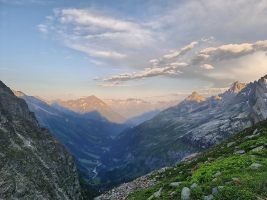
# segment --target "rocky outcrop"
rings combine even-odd
[[[52,199],[64,199],[75,200],[82,199],[81,194],[77,171],[72,157],[65,149],[62,145],[57,142],[46,129],[40,127],[33,113],[30,112],[25,101],[16,97],[11,90],[0,81],[0,199]]]
[[[128,197],[127,196],[134,192],[138,190],[145,189],[154,186],[157,182],[154,175],[160,171],[164,171],[164,169],[161,170],[157,171],[156,171],[144,176],[138,178],[130,182],[122,184],[119,186],[109,191],[108,191],[100,196],[97,197],[93,200],[124,200]]]

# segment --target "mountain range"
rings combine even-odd
[[[256,81],[248,84],[236,82],[226,91],[216,96],[206,97],[194,92],[178,104],[170,107],[161,111],[157,110],[145,113],[136,118],[126,121],[122,118],[116,123],[110,121],[110,116],[120,116],[106,103],[93,96],[67,102],[59,101],[49,104],[37,98],[20,94],[19,96],[25,100],[29,106],[30,110],[35,113],[40,124],[49,129],[52,133],[76,158],[78,167],[84,177],[99,189],[105,190],[143,175],[157,169],[167,166],[172,166],[178,163],[187,156],[204,150],[222,142],[222,141],[236,133],[254,124],[267,118],[266,96],[267,92],[267,75]],[[143,106],[144,101],[131,100],[134,104],[138,102]],[[115,117],[112,120],[119,120]]]
[[[162,101],[158,101],[152,102],[154,101],[148,101],[141,99],[131,98],[127,98],[129,99],[104,99],[103,101],[111,108],[116,112],[121,114],[123,116],[129,121],[132,119],[136,119],[140,116],[142,116],[146,113],[150,113],[163,110],[178,103],[178,100]]]
[[[180,103],[161,112],[153,118],[131,129],[126,130],[119,135],[111,146],[110,150],[103,158],[103,163],[99,172],[99,176],[103,185],[108,187],[110,183],[118,184],[122,182],[126,182],[151,171],[166,166],[170,166],[179,162],[185,157],[193,153],[201,151],[219,143],[225,139],[245,128],[249,127],[258,122],[264,120],[267,116],[267,75],[259,80],[252,83],[247,84],[235,82],[227,91],[221,94],[207,98],[200,95],[195,92]]]

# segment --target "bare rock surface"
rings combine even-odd
[[[43,200],[55,199],[62,200],[77,200],[82,199],[81,195],[80,186],[78,179],[78,174],[72,156],[66,151],[64,147],[53,138],[48,130],[40,127],[34,115],[29,110],[27,105],[24,100],[20,99],[14,95],[12,91],[0,81],[0,168],[0,199],[15,199],[26,200],[30,199]]]

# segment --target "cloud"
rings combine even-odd
[[[208,64],[204,64],[200,66],[200,68],[208,70],[211,70],[215,68],[211,65],[209,64]]]
[[[37,28],[39,32],[46,34],[48,31],[47,26],[44,24],[41,24],[37,25]]]
[[[164,65],[166,63],[170,65],[175,65],[175,62],[172,61],[174,61],[183,56],[189,52],[196,47],[199,43],[198,41],[194,41],[189,44],[179,49],[175,50],[171,50],[169,53],[165,54],[160,58],[156,59],[152,59],[149,61],[154,67],[157,66]],[[173,62],[174,63],[169,63],[172,62]],[[207,41],[209,41],[208,39]],[[179,62],[178,63],[179,65]]]
[[[38,30],[43,33],[48,33],[60,41],[66,46],[75,50],[85,53],[89,56],[114,60],[125,58],[127,57],[127,53],[138,50],[148,45],[154,40],[153,35],[148,28],[141,23],[124,19],[120,19],[103,14],[91,9],[78,9],[71,8],[67,9],[58,9],[54,11],[54,16],[47,17],[45,22],[37,26]]]
[[[168,10],[158,8],[158,12],[162,13],[154,23],[157,27],[164,28],[168,28],[168,38],[178,38],[187,41],[193,40],[195,38],[207,37],[211,35],[215,36],[218,40],[229,43],[238,41],[240,42],[258,40],[264,38],[267,33],[267,4],[266,0],[251,1],[243,0],[238,0],[234,1],[230,0],[208,0],[202,1],[193,0],[189,1],[184,1],[181,3],[174,2],[174,4],[170,6]]]
[[[176,58],[183,55],[194,48],[198,43],[197,41],[194,41],[192,42],[179,50],[178,51],[174,51],[169,54],[163,55],[163,58],[166,59],[171,59]]]
[[[121,73],[102,78],[104,84],[137,80],[160,76],[184,79],[200,79],[220,87],[239,77],[239,72],[249,81],[248,75],[249,71],[252,77],[264,72],[266,68],[262,63],[259,64],[255,58],[259,58],[266,62],[266,56],[260,53],[266,52],[267,19],[267,0],[254,1],[234,0],[177,1],[172,0],[167,3],[159,3],[163,1],[147,1],[141,5],[145,13],[140,11],[140,6],[133,6],[133,3],[126,2],[120,6],[121,12],[114,7],[105,6],[105,10],[101,7],[56,9],[53,16],[49,16],[36,28],[43,34],[55,39],[71,49],[84,53],[91,59],[99,61],[104,64],[100,67],[116,67]],[[125,7],[133,11],[126,13]],[[178,65],[186,62],[186,67]],[[262,66],[256,69],[255,65]],[[250,69],[254,68],[254,72]]]
[[[101,57],[108,58],[121,59],[126,57],[126,55],[115,51],[109,51],[99,50],[91,49],[90,47],[86,47],[80,44],[65,44],[69,47],[76,50],[87,53],[89,55],[95,57]]]
[[[267,51],[267,40],[263,40],[265,41],[258,41],[254,43],[231,44],[224,45],[217,47],[211,47],[201,50],[195,59],[196,62],[210,61],[211,62],[229,59],[234,59],[259,51]]]
[[[133,80],[146,78],[150,77],[163,76],[174,76],[178,74],[183,73],[177,69],[187,66],[187,64],[185,63],[171,63],[167,66],[163,67],[157,67],[145,68],[143,71],[131,73],[126,73],[113,76],[104,79],[105,82],[117,82]]]
[[[215,47],[214,46],[200,49],[189,56],[181,56],[193,49],[198,42],[191,43],[183,47],[174,54],[166,54],[169,56],[163,55],[162,57],[150,60],[151,67],[146,68],[138,72],[118,74],[102,79],[105,82],[119,82],[142,79],[152,77],[162,76],[173,77],[182,79],[187,78],[192,78],[221,83],[225,83],[228,81],[235,81],[240,74],[246,78],[260,76],[267,72],[267,66],[262,65],[267,63],[267,56],[265,55],[267,51],[267,39],[262,41],[257,41],[253,43],[229,44],[222,45]],[[258,58],[261,62],[260,63],[256,61]],[[254,65],[252,61],[255,61]],[[182,52],[184,53],[177,53]]]

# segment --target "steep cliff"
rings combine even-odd
[[[77,171],[72,156],[66,151],[64,147],[53,138],[48,130],[40,127],[34,115],[29,110],[27,105],[24,100],[20,99],[14,95],[12,91],[0,81],[0,199],[64,199],[75,200],[82,199],[80,186]]]

